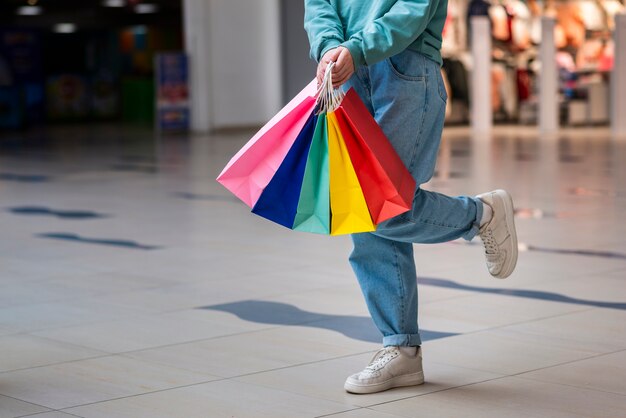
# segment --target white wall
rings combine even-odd
[[[282,95],[280,20],[279,0],[211,0],[209,10],[209,23],[210,43],[209,50],[211,98],[211,111],[212,127],[217,128],[233,126],[265,124],[281,107]]]
[[[316,63],[309,56],[309,42],[304,27],[304,1],[300,0],[281,0],[280,4],[281,10],[281,15],[283,63],[283,102],[286,103],[296,95],[315,77],[316,67]]]
[[[200,132],[209,131],[211,127],[210,108],[210,95],[211,87],[209,83],[210,78],[209,71],[209,32],[206,23],[209,18],[208,0],[184,0],[183,7],[184,20],[185,50],[189,57],[191,113],[191,127],[193,131]]]

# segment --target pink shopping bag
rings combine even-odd
[[[317,83],[315,79],[306,87],[263,127],[229,162],[216,180],[250,207],[254,206],[261,194],[276,172],[315,108],[316,104]]]

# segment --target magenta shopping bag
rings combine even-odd
[[[317,84],[315,79],[306,87],[259,131],[229,162],[216,180],[229,190],[236,196],[249,206],[253,207],[283,161],[314,110],[316,103]]]

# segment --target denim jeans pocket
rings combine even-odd
[[[441,73],[441,68],[438,72],[437,79],[439,95],[444,102],[447,102],[448,96],[445,83],[444,82],[443,77]]]
[[[411,81],[423,81],[426,79],[425,58],[420,53],[410,50],[406,50],[398,54],[388,58],[386,60],[393,74],[402,80]]]

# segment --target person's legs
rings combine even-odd
[[[357,277],[373,321],[382,334],[384,346],[419,346],[421,342],[419,334],[417,319],[417,289],[416,274],[412,244],[391,240],[367,233],[353,235],[354,250],[350,256],[350,262]]]
[[[354,247],[350,260],[362,290],[372,318],[383,335],[383,345],[415,346],[420,344],[417,322],[417,296],[416,275],[412,244],[450,241],[460,237],[471,239],[478,231],[477,221],[482,215],[482,205],[469,197],[451,197],[423,190],[417,186],[411,211],[380,224],[375,233],[356,234],[352,236]],[[445,92],[438,65],[413,51],[405,51],[397,56],[370,67],[362,67],[347,85],[354,88],[372,113],[408,169],[416,180],[418,185],[429,180],[433,173],[442,131],[445,112]]]
[[[362,372],[352,375],[346,380],[345,390],[355,393],[372,393],[395,387],[421,384],[424,380],[421,359],[420,338],[417,317],[417,280],[412,243],[430,243],[447,241],[462,237],[469,240],[478,232],[478,223],[482,215],[482,204],[473,197],[451,197],[423,190],[418,186],[429,180],[433,174],[443,127],[446,96],[438,65],[415,52],[405,51],[399,55],[370,67],[361,67],[350,82],[372,113],[417,183],[412,209],[405,214],[378,225],[376,233],[356,234],[352,236],[354,247],[350,260],[373,320],[383,336],[383,348]]]
[[[414,243],[432,243],[445,242],[460,238],[471,240],[478,232],[483,206],[477,198],[467,196],[453,197],[421,189],[420,185],[429,181],[434,173],[445,117],[446,93],[438,64],[418,53],[408,50],[396,56],[370,67],[372,107],[377,121],[415,179],[418,186],[415,193],[411,210],[378,226],[376,234],[393,240]]]

